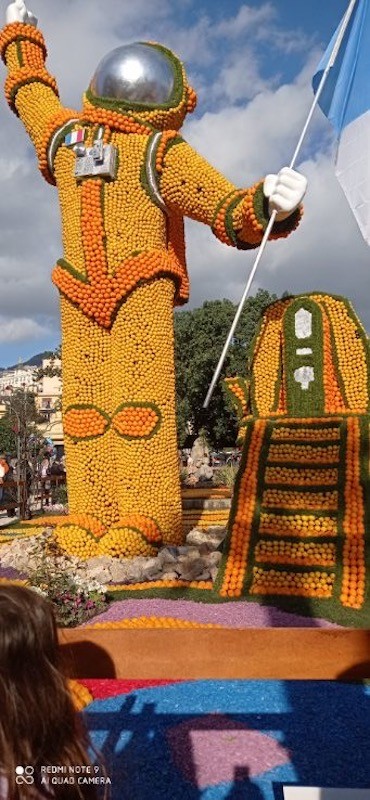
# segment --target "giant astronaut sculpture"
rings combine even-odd
[[[61,544],[71,551],[83,556],[104,552],[122,556],[153,552],[161,542],[180,543],[182,538],[181,501],[178,471],[175,414],[173,305],[185,303],[189,293],[184,247],[183,219],[185,215],[208,225],[222,242],[245,250],[259,245],[272,208],[278,212],[271,238],[285,236],[298,225],[306,182],[302,176],[287,168],[264,182],[247,189],[238,189],[194,151],[177,133],[187,113],[194,109],[196,98],[188,83],[183,66],[171,51],[155,43],[136,43],[116,48],[101,61],[83,98],[82,112],[62,106],[55,81],[45,68],[46,48],[35,19],[21,0],[16,0],[7,9],[7,21],[0,38],[1,55],[7,66],[6,96],[11,109],[21,118],[35,146],[43,177],[58,188],[62,220],[64,255],[53,270],[53,281],[61,293],[63,413],[70,516],[56,528]]]

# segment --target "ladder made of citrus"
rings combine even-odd
[[[364,604],[366,568],[365,564],[364,477],[361,473],[360,443],[367,440],[368,418],[356,416],[330,418],[255,420],[248,424],[246,435],[248,442],[240,472],[240,481],[229,527],[229,556],[218,588],[221,595],[235,597],[248,594],[258,598],[277,597],[305,598],[315,611],[319,611],[320,601],[358,610]]]

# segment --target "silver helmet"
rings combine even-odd
[[[178,77],[182,77],[181,66],[176,57],[169,51],[158,45],[146,43],[133,43],[121,46],[108,53],[100,62],[91,81],[89,88],[92,97],[110,99],[114,101],[120,101],[126,105],[156,107],[162,105],[173,104],[177,102],[177,89],[182,93],[182,83],[178,86]]]

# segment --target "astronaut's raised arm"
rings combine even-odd
[[[43,35],[35,26],[36,19],[26,8],[22,0],[18,0],[7,8],[7,23],[0,33],[0,54],[9,71],[5,85],[6,98],[10,107],[21,119],[36,149],[42,174],[49,182],[54,183],[54,179],[48,168],[47,154],[50,143],[56,131],[79,114],[74,110],[63,107],[60,101],[56,79],[44,68],[47,52]]]
[[[241,249],[248,249],[256,247],[260,244],[269,219],[271,197],[265,195],[263,179],[250,188],[240,189],[230,182],[201,156],[182,138],[178,137],[169,141],[161,163],[157,161],[159,169],[159,178],[158,183],[161,196],[168,209],[209,225],[216,236],[225,243]],[[300,202],[305,190],[305,178],[301,191],[296,192],[297,201],[296,206],[288,216],[275,223],[270,238],[280,238],[286,236],[297,227],[302,213]],[[303,177],[291,171],[297,178],[298,184]]]

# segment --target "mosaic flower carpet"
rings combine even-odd
[[[228,681],[157,682],[84,680],[94,699],[83,712],[94,743],[103,753],[112,783],[112,800],[245,800],[283,800],[282,785],[370,788],[370,686],[330,682]]]

